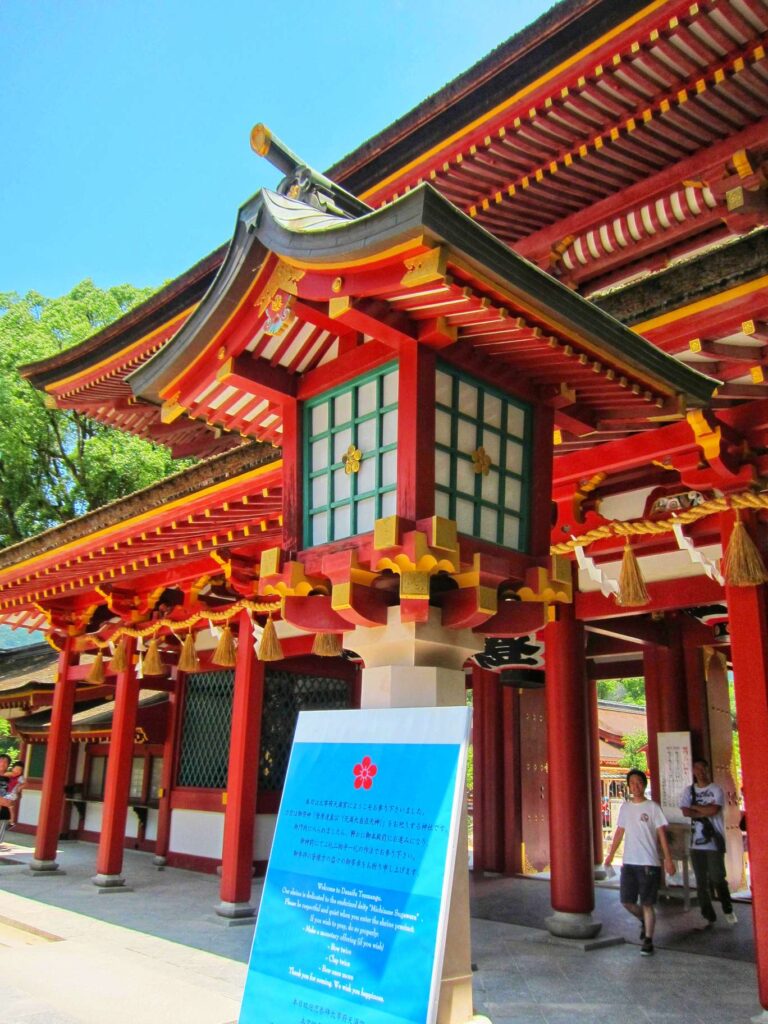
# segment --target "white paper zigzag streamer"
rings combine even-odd
[[[593,558],[587,556],[581,546],[575,546],[574,551],[579,569],[586,571],[591,581],[598,584],[602,593],[606,597],[613,595],[617,595],[619,591],[619,582],[606,576],[602,569],[597,566]]]
[[[696,548],[691,538],[685,536],[683,532],[683,527],[681,523],[673,523],[673,530],[679,549],[688,553],[691,562],[700,564],[708,577],[718,582],[721,586],[724,585],[724,578],[719,569],[716,563],[706,557],[700,550]]]

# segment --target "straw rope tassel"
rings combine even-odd
[[[151,639],[143,661],[143,670],[145,675],[159,676],[165,674],[165,667],[160,654],[157,638]]]
[[[627,538],[624,550],[619,578],[619,592],[616,599],[619,605],[627,607],[641,606],[649,603],[650,599],[640,569],[638,561]]]
[[[105,678],[103,652],[99,649],[89,671],[85,681],[92,684],[98,684],[103,683]]]
[[[128,667],[127,646],[126,648],[127,641],[125,637],[122,637],[116,648],[114,655],[109,664],[109,668],[116,673],[124,672]]]
[[[768,582],[768,574],[759,551],[741,519],[737,509],[735,523],[723,561],[723,573],[727,585],[734,586],[755,586]]]
[[[258,651],[258,658],[262,661],[278,661],[283,659],[283,653],[271,615],[269,615],[266,621]]]
[[[217,665],[224,667],[234,667],[237,662],[237,648],[228,622],[220,632],[217,646],[212,657],[212,662]]]
[[[317,633],[313,639],[312,654],[322,657],[337,657],[341,655],[342,651],[342,645],[340,635],[336,633]]]
[[[178,670],[186,672],[195,672],[200,668],[200,663],[195,650],[194,636],[191,629],[185,637],[182,647],[178,664]]]

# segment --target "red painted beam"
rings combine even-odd
[[[631,614],[606,620],[591,620],[588,627],[589,632],[607,637],[640,645],[652,644],[657,645],[665,645],[669,642],[664,625],[656,622],[643,615]]]
[[[661,611],[669,611],[707,604],[720,603],[724,602],[724,590],[718,583],[702,575],[667,581],[659,581],[647,584],[650,602],[642,609],[646,612]],[[587,622],[598,619],[626,616],[628,611],[615,603],[612,597],[605,598],[600,591],[576,594],[575,601],[577,619]]]
[[[515,251],[535,262],[545,261],[563,239],[571,235],[578,236],[633,209],[655,201],[681,185],[687,179],[701,181],[716,180],[722,176],[726,164],[737,150],[763,145],[768,142],[768,118],[763,118],[742,131],[732,134],[728,138],[705,149],[699,149],[689,158],[675,162],[651,177],[647,177],[630,187],[622,189],[570,216],[560,219],[554,224],[513,244]],[[607,257],[593,263],[596,269],[609,266]],[[626,250],[617,250],[617,256],[634,251],[630,245]],[[663,242],[665,236],[663,232],[658,237]],[[693,222],[700,222],[698,216]]]
[[[297,377],[278,365],[272,365],[269,361],[262,359],[255,359],[249,355],[243,355],[226,360],[219,368],[216,374],[217,379],[222,383],[236,388],[243,393],[256,395],[271,402],[284,405],[287,399],[295,397],[297,390]]]

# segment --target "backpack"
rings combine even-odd
[[[725,838],[719,830],[715,828],[710,818],[704,817],[692,819],[692,832],[695,832],[695,825],[698,823],[700,827],[701,841],[701,845],[714,842],[717,851],[721,853],[725,853],[726,847]],[[691,805],[696,807],[696,795],[694,785],[689,786]]]

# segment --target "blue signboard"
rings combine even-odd
[[[265,883],[240,1016],[240,1024],[422,1024],[434,1020],[463,792],[469,713],[466,708],[301,713],[297,728]]]

